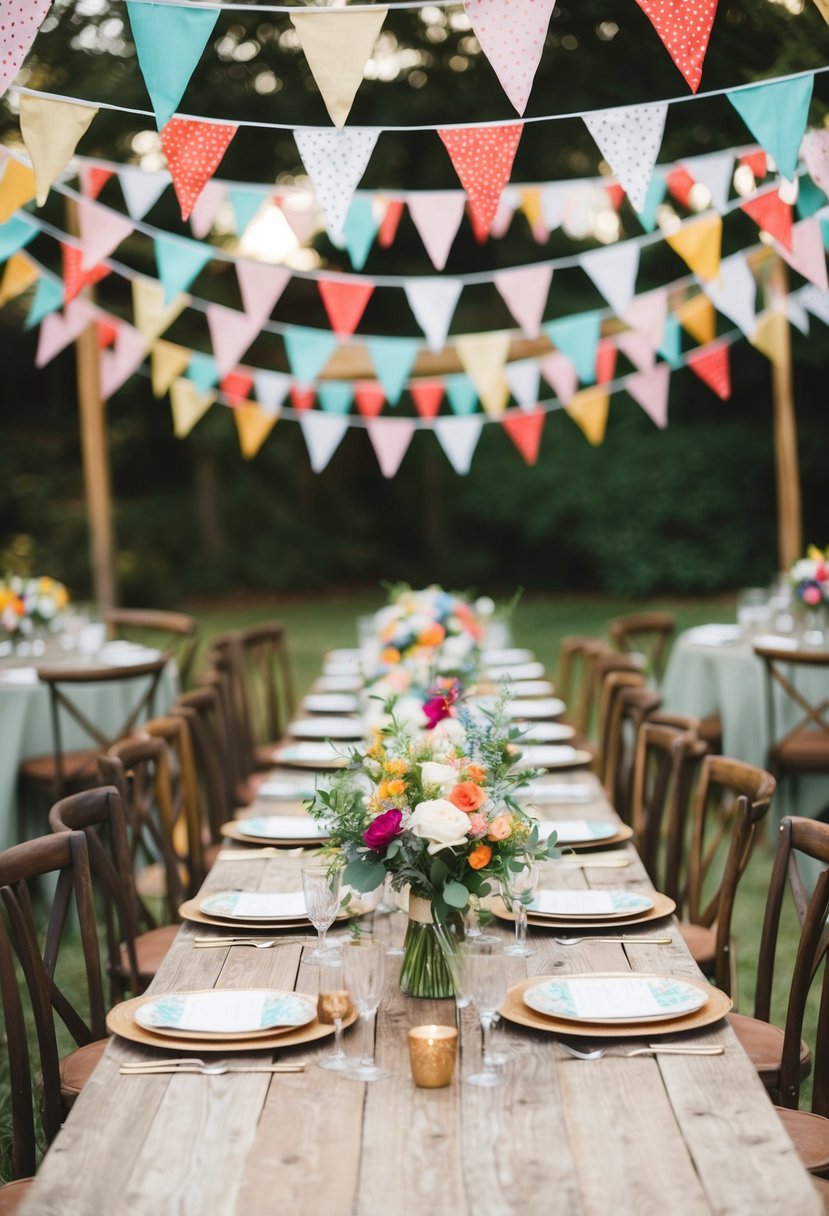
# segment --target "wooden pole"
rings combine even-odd
[[[797,432],[793,384],[790,326],[786,309],[789,283],[787,266],[780,257],[775,257],[769,275],[770,301],[772,308],[777,309],[785,319],[781,331],[783,335],[779,357],[772,365],[772,374],[778,530],[779,570],[786,571],[803,552],[802,523],[802,504],[797,445]]]
[[[95,325],[89,325],[76,341],[76,374],[86,502],[89,525],[90,561],[94,599],[102,613],[115,606],[117,597],[114,568],[114,544],[112,520],[112,506],[106,413],[106,405],[100,393],[99,351]],[[68,230],[75,235],[79,232],[76,202],[67,198]],[[82,293],[88,298],[92,297],[91,288],[85,288]]]

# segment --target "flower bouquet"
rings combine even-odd
[[[829,549],[822,551],[814,545],[810,545],[804,558],[799,559],[791,568],[790,577],[795,595],[805,610],[806,622],[803,640],[808,643],[822,644],[825,636],[825,626],[826,608],[829,603]]]
[[[392,590],[389,604],[375,614],[375,651],[372,671],[365,672],[369,681],[386,677],[402,665],[407,677],[402,683],[426,688],[437,675],[455,675],[467,680],[477,671],[484,630],[483,618],[463,595],[447,592],[436,584],[418,591],[405,585]],[[399,693],[405,690],[392,682],[393,691]]]
[[[48,576],[25,578],[11,576],[0,581],[0,623],[7,633],[14,636],[31,634],[36,627],[49,627],[60,612],[65,608],[69,601],[67,589],[63,584]]]
[[[376,889],[389,873],[394,890],[409,889],[409,921],[401,973],[401,988],[414,997],[449,997],[454,991],[444,957],[439,926],[462,936],[464,910],[497,887],[510,871],[521,869],[528,861],[557,856],[555,835],[540,841],[538,825],[520,808],[515,795],[534,773],[516,770],[518,729],[505,725],[506,693],[491,711],[471,711],[462,705],[438,720],[433,729],[419,732],[399,722],[393,703],[387,706],[388,724],[379,730],[365,754],[355,751],[349,768],[334,776],[327,790],[318,790],[309,808],[314,817],[324,820],[332,838],[329,848],[344,865],[343,881],[359,892]]]

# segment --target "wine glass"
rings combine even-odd
[[[316,949],[305,957],[303,961],[315,965],[327,960],[330,952],[326,945],[326,932],[336,917],[340,903],[340,870],[333,871],[324,864],[302,868],[302,882],[307,914],[318,933],[318,943]]]
[[[538,884],[538,870],[536,866],[528,862],[516,870],[508,869],[505,878],[501,880],[502,896],[508,910],[513,913],[515,924],[515,942],[505,947],[504,951],[507,955],[525,957],[533,956],[537,951],[527,944],[527,909]]]
[[[478,1013],[482,1028],[483,1042],[482,1046],[483,1066],[482,1071],[466,1077],[468,1083],[484,1087],[495,1087],[504,1084],[503,1074],[498,1069],[491,1052],[490,1037],[496,1015],[507,994],[507,975],[505,954],[499,943],[488,943],[483,945],[472,943],[467,948],[469,956],[468,961],[469,989],[472,1001]]]
[[[342,954],[345,984],[363,1022],[363,1052],[358,1062],[348,1070],[347,1075],[356,1079],[371,1082],[385,1080],[391,1073],[377,1066],[374,1060],[374,1030],[376,1014],[383,992],[385,952],[380,942],[369,939],[356,939],[344,943]]]
[[[353,1008],[350,994],[345,985],[343,957],[340,953],[328,950],[328,956],[320,964],[320,980],[318,1002],[318,1017],[320,1022],[333,1024],[335,1029],[334,1052],[317,1061],[319,1067],[334,1071],[344,1071],[351,1068],[355,1062],[344,1051],[342,1045],[343,1019],[348,1017]]]

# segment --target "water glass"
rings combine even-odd
[[[363,1052],[358,1062],[347,1071],[346,1075],[355,1079],[371,1082],[387,1079],[391,1074],[375,1064],[374,1030],[377,1010],[383,993],[385,952],[380,942],[370,939],[356,939],[344,943],[342,955],[345,985],[363,1022]]]
[[[527,863],[517,870],[510,869],[501,883],[502,896],[507,909],[513,913],[515,922],[515,940],[513,944],[506,946],[504,952],[511,956],[528,957],[538,952],[527,944],[527,910],[538,883],[538,868],[533,864]]]
[[[744,633],[749,636],[759,633],[768,628],[770,619],[769,595],[766,588],[755,587],[744,589],[738,593],[737,604],[737,622]]]
[[[504,1075],[497,1067],[491,1052],[491,1031],[499,1009],[507,995],[507,961],[503,950],[498,942],[482,944],[474,943],[468,947],[469,987],[472,1002],[479,1016],[482,1028],[483,1043],[482,1047],[483,1061],[483,1070],[466,1078],[468,1083],[482,1087],[495,1087],[504,1084]]]
[[[302,882],[307,914],[318,933],[318,943],[316,949],[305,957],[303,961],[315,965],[328,959],[330,951],[326,946],[326,932],[336,917],[340,904],[340,871],[323,865],[302,868]]]
[[[318,1002],[318,1017],[321,1022],[334,1025],[335,1031],[334,1052],[317,1061],[319,1067],[333,1071],[344,1071],[352,1067],[354,1062],[344,1051],[342,1045],[343,1020],[351,1014],[353,1006],[350,994],[345,983],[343,956],[336,951],[328,951],[328,956],[320,965],[320,978]]]

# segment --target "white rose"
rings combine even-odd
[[[398,698],[394,706],[394,715],[397,721],[403,726],[420,726],[423,718],[422,703],[421,698],[407,695]]]
[[[420,764],[422,784],[430,786],[437,785],[440,789],[444,795],[457,784],[458,776],[457,770],[453,767],[448,765],[431,761]]]
[[[463,745],[466,739],[466,734],[463,726],[457,718],[447,717],[437,723],[430,733],[433,744],[441,743]]]
[[[408,828],[415,835],[430,842],[427,847],[428,854],[435,854],[444,848],[464,845],[467,841],[467,835],[469,828],[469,817],[446,799],[440,798],[422,802],[416,806],[409,819]]]

